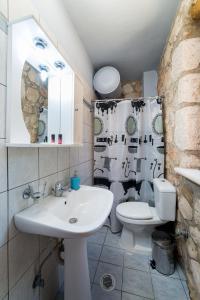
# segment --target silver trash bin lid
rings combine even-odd
[[[153,243],[162,248],[166,248],[164,249],[171,247],[174,243],[174,242],[171,236],[167,233],[163,231],[159,231],[157,230],[152,233],[152,239]]]

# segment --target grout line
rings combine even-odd
[[[20,188],[27,185],[34,183],[35,183],[40,179],[34,179],[34,180],[27,182],[18,186],[13,187],[7,190],[8,192],[11,191],[16,190],[14,189]]]
[[[7,88],[7,85],[1,82],[0,81],[0,86],[2,86],[6,88]],[[2,138],[0,139],[5,139],[6,141],[6,138]]]

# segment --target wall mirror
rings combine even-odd
[[[73,144],[74,105],[74,72],[41,28],[33,18],[28,18],[18,22],[14,23],[9,26],[8,37],[8,90],[7,113],[8,117],[7,122],[7,144],[11,146],[41,146],[66,145]]]

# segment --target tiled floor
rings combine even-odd
[[[164,276],[149,267],[149,258],[145,256],[125,251],[126,250],[120,248],[119,241],[120,235],[113,234],[105,227],[104,227],[88,239],[88,252],[90,276],[92,291],[92,300],[146,300],[150,299],[161,300],[189,300],[189,295],[184,274],[178,264],[175,271],[171,276]],[[103,291],[100,285],[100,277],[106,273],[112,274],[115,278],[116,282],[114,290],[109,292]],[[63,300],[62,292],[58,297],[57,300]]]

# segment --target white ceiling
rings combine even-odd
[[[63,0],[73,23],[76,28],[81,39],[84,44],[93,64],[95,69],[105,65],[112,65],[118,68],[123,80],[134,79],[138,79],[142,77],[142,72],[157,68],[166,40],[170,30],[171,24],[175,16],[179,0]]]

